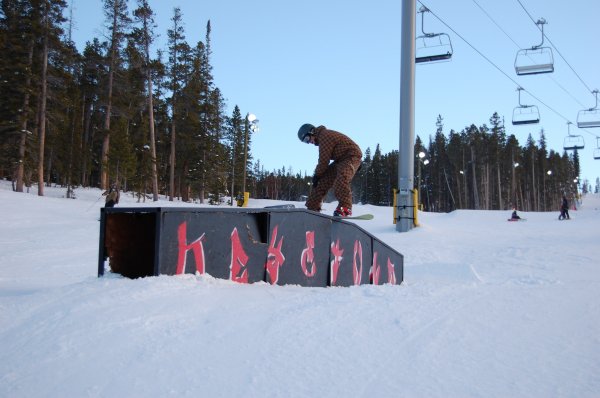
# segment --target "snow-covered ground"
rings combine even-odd
[[[0,192],[0,397],[488,397],[600,397],[600,198],[589,194],[578,211],[571,211],[571,221],[557,221],[558,213],[521,213],[527,222],[507,222],[510,211],[458,211],[448,214],[420,213],[421,226],[407,233],[397,233],[392,223],[392,208],[355,205],[354,213],[375,213],[375,220],[359,222],[361,226],[406,256],[404,284],[342,288],[305,288],[297,286],[243,285],[206,276],[162,276],[132,280],[113,275],[97,278],[100,190],[76,189],[77,199],[64,199],[65,188],[46,188],[46,197],[12,192],[8,182],[1,181]],[[122,195],[120,206],[138,206],[130,195]],[[261,207],[276,202],[251,200],[251,206]],[[160,206],[182,205],[161,200]],[[158,205],[150,201],[139,206]],[[325,207],[333,212],[334,203]]]

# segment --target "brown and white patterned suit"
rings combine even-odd
[[[323,126],[320,126],[315,129],[314,135],[315,139],[315,143],[319,148],[319,158],[314,175],[318,178],[318,183],[313,188],[306,203],[306,207],[310,210],[321,211],[321,204],[328,191],[333,187],[335,196],[339,202],[339,206],[344,207],[348,209],[352,209],[352,199],[351,182],[353,177],[361,164],[362,152],[359,146],[347,136],[334,130],[330,130]]]

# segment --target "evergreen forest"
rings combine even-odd
[[[166,35],[166,48],[150,53],[157,33],[153,11],[146,0],[137,0],[135,9],[129,10],[125,0],[102,0],[108,37],[90,39],[81,53],[70,38],[73,24],[67,0],[1,0],[0,39],[3,55],[0,59],[0,178],[10,180],[15,191],[22,192],[34,187],[42,197],[46,186],[53,184],[66,187],[67,197],[75,197],[76,187],[98,187],[106,191],[111,185],[136,195],[140,201],[158,200],[160,194],[172,200],[217,204],[247,190],[251,197],[284,200],[300,200],[309,193],[312,176],[296,172],[291,169],[267,170],[252,154],[252,129],[247,114],[235,105],[230,114],[223,94],[215,84],[211,62],[211,22],[207,21],[205,39],[194,44],[187,41],[180,8],[174,9]],[[445,133],[442,115],[438,117],[435,131],[417,135],[414,150],[414,180],[422,208],[427,211],[444,212],[460,209],[506,209],[514,207],[524,211],[555,211],[563,195],[573,198],[590,190],[588,181],[579,181],[579,159],[576,151],[559,153],[547,148],[543,130],[523,144],[506,132],[502,118],[495,112],[489,119],[489,125],[468,125],[462,130]],[[365,204],[391,205],[398,178],[398,150],[384,155],[376,142],[373,150],[365,148],[363,165],[353,180],[354,201]]]

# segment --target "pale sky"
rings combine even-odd
[[[268,0],[150,0],[158,26],[157,48],[166,49],[166,32],[171,26],[174,6],[181,7],[187,41],[191,46],[205,39],[207,20],[211,20],[212,60],[215,83],[227,100],[228,115],[237,104],[243,113],[255,113],[260,122],[260,130],[253,138],[253,156],[269,170],[287,168],[312,174],[317,160],[317,148],[299,142],[296,133],[302,123],[321,124],[349,135],[365,150],[380,144],[383,153],[398,149],[399,135],[401,0],[377,0],[369,3],[350,0],[304,0],[300,2]],[[585,147],[580,153],[582,176],[594,184],[600,173],[600,160],[592,159],[600,128],[578,129],[576,122],[578,112],[596,105],[591,91],[600,87],[600,51],[598,21],[600,3],[596,0],[576,0],[568,2],[556,0],[426,0],[417,3],[417,9],[424,4],[448,26],[429,13],[425,21],[425,32],[449,34],[455,54],[450,62],[416,65],[415,132],[426,143],[435,132],[437,115],[444,118],[444,132],[459,131],[472,124],[487,124],[494,111],[504,118],[507,134],[515,134],[523,147],[530,132],[537,142],[541,128],[545,131],[548,148],[562,153],[563,143],[568,131],[567,122],[571,121],[570,133],[584,137]],[[552,47],[555,73],[524,76],[516,76],[514,65],[517,50],[540,44],[542,34],[531,19],[546,18],[544,46]],[[76,25],[73,37],[80,51],[88,40],[105,33],[101,0],[72,0]],[[519,105],[517,86],[524,87],[520,103],[539,107],[540,124],[512,126],[513,109]],[[421,33],[421,17],[417,16],[417,35]],[[135,9],[135,1],[130,1],[130,10]]]

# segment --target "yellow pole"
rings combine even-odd
[[[418,190],[413,190],[413,202],[415,205],[413,208],[413,214],[414,222],[414,226],[417,227],[419,226],[418,221]]]
[[[396,224],[397,222],[397,196],[398,190],[394,188],[393,191],[393,224]]]
[[[247,207],[248,205],[249,199],[249,195],[250,193],[248,192],[244,192],[243,207]]]

